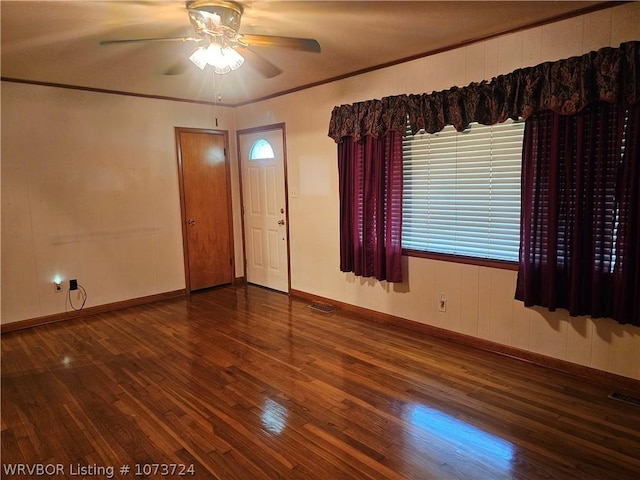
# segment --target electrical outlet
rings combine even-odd
[[[438,309],[441,312],[446,312],[447,305],[447,301],[446,297],[444,293],[439,294]]]
[[[63,291],[61,282],[57,282],[55,281],[53,282],[54,286],[54,290],[56,293],[60,293]]]
[[[69,281],[69,290],[77,290],[78,288],[78,286],[77,279],[73,279]]]

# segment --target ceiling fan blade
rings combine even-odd
[[[250,49],[239,44],[233,47],[241,54],[250,65],[266,78],[272,78],[282,73],[282,70],[272,63]]]
[[[180,60],[167,69],[163,74],[167,76],[179,75],[184,74],[188,67],[188,65],[185,60]]]
[[[316,53],[320,53],[321,50],[320,45],[315,39],[289,37],[251,34],[242,34],[238,36],[238,40],[244,45],[252,47],[269,47],[271,46]]]
[[[157,38],[147,38],[131,39],[109,40],[104,40],[99,42],[99,45],[105,45],[124,44],[131,43],[154,42],[176,42],[174,41],[186,42],[188,41],[199,42],[203,40],[201,38],[187,37],[159,37]]]

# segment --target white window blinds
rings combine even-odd
[[[518,261],[519,236],[521,159],[524,123],[509,120],[501,124],[486,126],[474,123],[464,133],[458,133],[451,125],[436,134],[407,135],[403,141],[404,176],[402,245],[405,249],[511,261]]]

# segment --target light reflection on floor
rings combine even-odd
[[[404,419],[416,427],[440,439],[446,444],[450,444],[459,456],[467,456],[471,459],[482,457],[482,461],[505,473],[509,473],[512,469],[515,449],[511,443],[499,437],[484,431],[457,418],[427,406],[413,404],[406,407]],[[415,436],[410,441],[415,442]]]
[[[286,408],[277,402],[267,397],[264,402],[262,415],[261,417],[264,428],[269,432],[276,435],[281,434],[286,426],[288,412]]]

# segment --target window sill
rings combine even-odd
[[[402,254],[406,256],[430,259],[458,263],[495,268],[518,271],[518,263],[509,261],[482,258],[430,252],[407,249],[403,249]]]

